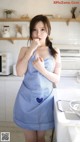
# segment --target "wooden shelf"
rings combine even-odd
[[[0,37],[0,40],[29,40],[29,37],[14,37],[6,38]],[[52,36],[51,38],[50,36],[50,40],[53,40]]]
[[[80,18],[75,18],[77,19],[71,18],[50,18],[49,20],[53,22],[80,22]]]
[[[11,42],[12,43],[14,43],[15,40],[29,40],[29,38],[27,37],[16,37],[4,38],[0,37],[0,40],[7,40]]]
[[[16,37],[4,38],[0,37],[0,40],[28,40],[30,38],[26,37],[18,37],[20,38]]]
[[[12,43],[14,43],[15,40],[29,40],[29,37],[14,37],[6,38],[0,37],[0,40],[7,40],[11,42]],[[52,40],[54,39],[50,37],[50,40]]]
[[[80,18],[74,18],[76,19],[72,18],[50,18],[48,19],[52,22],[80,22]],[[0,22],[25,22],[30,21],[30,18],[0,18]]]
[[[30,21],[30,18],[0,18],[0,22],[25,22]]]

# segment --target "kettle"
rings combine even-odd
[[[2,33],[2,37],[5,38],[10,37],[10,29],[9,25],[4,25],[3,28]]]

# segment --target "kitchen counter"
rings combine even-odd
[[[80,140],[80,126],[78,127],[69,127],[69,132],[71,137],[71,141],[74,142],[79,142]]]
[[[7,76],[0,76],[0,81],[3,80],[1,81],[8,80],[12,80],[17,81],[18,80],[22,81],[24,77],[21,77],[13,75],[9,75]]]
[[[77,82],[75,77],[61,77],[60,83],[58,84],[54,98],[54,110],[55,124],[55,128],[56,132],[57,142],[74,142],[70,139],[72,139],[70,128],[74,127],[78,127],[76,126],[80,127],[80,120],[75,120],[67,119],[64,112],[59,111],[57,105],[57,101],[60,100],[69,100],[67,101],[78,100],[79,102],[80,98],[80,83]]]
[[[59,82],[57,87],[60,89],[65,89],[63,88],[67,89],[80,88],[80,83],[77,79],[77,76],[61,76],[60,81],[61,82]]]

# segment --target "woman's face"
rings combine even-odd
[[[34,28],[32,32],[32,39],[39,39],[41,44],[45,44],[47,42],[45,42],[48,35],[48,30],[47,25],[46,27],[42,21],[41,21],[37,23]]]

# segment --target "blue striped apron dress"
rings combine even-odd
[[[53,89],[54,91],[53,83],[49,80],[46,78],[33,67],[33,64],[32,64],[36,57],[35,58],[35,54],[33,54],[30,59],[28,64],[28,68],[26,72],[23,80],[17,95],[14,106],[13,113],[13,119],[16,124],[20,127],[24,129],[33,130],[46,130],[54,128],[54,96]],[[55,63],[55,59],[50,55],[51,56],[45,59],[44,60],[44,65],[46,69],[50,72],[52,72],[54,71]]]

